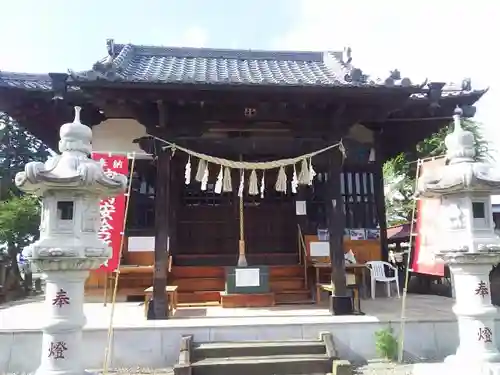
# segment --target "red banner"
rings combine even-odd
[[[444,263],[440,262],[435,259],[435,247],[438,243],[440,234],[439,227],[436,222],[439,216],[439,212],[441,205],[440,199],[436,199],[422,198],[417,201],[417,211],[416,234],[417,232],[412,268],[413,272],[444,277]],[[439,168],[444,165],[445,157],[425,162],[420,166],[420,177],[424,170],[428,170]]]
[[[112,249],[112,257],[100,267],[100,270],[111,272],[117,269],[119,260],[121,243],[124,230],[124,220],[126,201],[125,193],[117,196],[101,200],[100,207],[101,225],[99,231],[99,238],[108,244]],[[115,155],[103,153],[93,153],[92,158],[101,163],[104,169],[107,174],[119,173],[128,176],[128,160],[127,156],[121,155]]]

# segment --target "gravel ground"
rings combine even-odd
[[[355,368],[354,374],[359,375],[411,375],[411,370],[413,365],[408,364],[386,363],[372,363]],[[111,370],[107,373],[110,375],[173,375],[173,371],[171,368],[159,369],[136,368],[134,369],[121,369]]]
[[[412,370],[413,364],[384,363],[370,363],[370,364],[358,367],[355,369],[354,374],[359,375],[412,375]]]
[[[372,363],[367,365],[355,368],[354,375],[411,375],[411,369],[413,365],[405,364],[381,363]],[[173,375],[173,371],[171,368],[159,369],[138,368],[136,369],[121,369],[113,370],[108,372],[109,375]]]
[[[354,375],[411,375],[411,369],[412,365],[384,363],[375,363],[355,368]],[[173,371],[172,368],[155,369],[149,368],[126,368],[124,369],[115,369],[107,371],[109,375],[173,375]],[[8,374],[1,374],[4,375],[28,375],[30,374],[13,373]],[[99,374],[99,371],[95,372]]]
[[[154,369],[150,368],[134,368],[130,369],[119,369],[109,370],[108,373],[110,375],[173,375],[173,369],[171,368]]]
[[[375,364],[371,364],[359,367],[354,370],[354,375],[411,375],[411,371],[412,365],[402,364],[382,364],[379,363]],[[115,369],[107,371],[109,375],[173,375],[173,371],[172,368],[155,369],[147,368],[132,368],[130,369]],[[28,375],[30,374],[13,373],[8,374],[1,374],[4,375]]]
[[[174,373],[172,368],[162,368],[158,369],[148,368],[142,368],[138,367],[136,368],[126,368],[112,369],[108,370],[107,374],[110,375],[173,375]],[[0,375],[34,375],[29,373],[0,373]],[[102,370],[89,370],[89,373],[102,374]]]

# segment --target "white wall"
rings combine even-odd
[[[145,127],[134,119],[109,119],[92,128],[93,134],[93,152],[107,152],[129,154],[136,153],[136,158],[143,158],[148,157],[137,143],[133,143],[133,140],[147,135]]]

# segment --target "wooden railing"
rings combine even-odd
[[[307,249],[303,234],[301,228],[299,224],[297,224],[298,231],[298,235],[299,257],[299,263],[303,264],[304,268],[304,277],[305,287],[308,288],[308,270],[307,257],[308,259],[307,253]]]

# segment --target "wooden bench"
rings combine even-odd
[[[169,316],[173,316],[177,308],[178,302],[178,296],[177,292],[178,286],[165,286],[165,292],[167,296],[167,304],[166,308],[169,313]],[[152,286],[144,290],[145,300],[144,305],[145,313],[146,318],[147,316],[149,302],[152,297],[153,293],[153,286]]]
[[[354,305],[353,307],[355,312],[361,312],[360,309],[360,305],[359,290],[357,285],[349,285],[348,284],[347,289],[352,290],[353,294],[353,299]],[[322,290],[330,293],[333,293],[333,286],[330,284],[320,284],[318,288],[320,294]],[[321,300],[320,299],[319,294],[317,297],[317,301]]]

